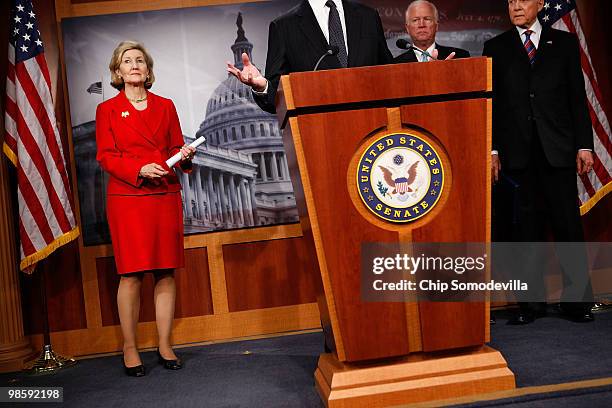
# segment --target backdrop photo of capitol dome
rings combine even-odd
[[[247,3],[62,19],[64,50],[82,229],[85,245],[96,245],[110,242],[105,209],[105,192],[108,178],[96,161],[95,114],[98,103],[116,96],[117,91],[110,86],[109,59],[118,42],[128,39],[142,42],[153,57],[156,80],[151,91],[175,102],[186,144],[204,135],[208,141],[197,149],[192,175],[179,174],[182,187],[185,234],[191,234],[298,222],[298,214],[281,134],[276,116],[262,111],[254,102],[249,88],[227,73],[224,62],[232,60],[240,67],[242,51],[248,53],[253,63],[265,72],[268,26],[271,21],[299,4],[300,0]],[[500,23],[504,8],[480,6],[481,22],[472,15],[466,16],[464,2],[457,0],[440,0],[452,14],[441,11],[441,15],[452,29],[462,28],[460,37],[454,32],[443,32],[445,25],[441,26],[438,35],[446,45],[459,46],[479,54],[482,42],[500,32],[504,27]],[[389,47],[395,56],[403,51],[394,46],[397,39],[406,37],[403,27],[405,1],[398,0],[362,1],[378,10],[382,18]]]

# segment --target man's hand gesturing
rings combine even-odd
[[[243,70],[239,70],[235,65],[228,61],[227,64],[227,70],[243,83],[249,86],[259,93],[266,89],[267,83],[266,78],[262,76],[260,72],[251,62],[247,54],[243,52],[242,56]]]

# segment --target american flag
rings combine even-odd
[[[612,189],[612,134],[607,116],[602,108],[602,97],[592,64],[584,34],[581,27],[574,0],[545,0],[544,6],[539,15],[540,20],[544,26],[552,26],[553,28],[576,34],[579,40],[581,51],[581,64],[584,77],[589,110],[593,126],[594,146],[594,171],[587,176],[578,176],[578,188],[581,214],[585,214]]]
[[[2,149],[16,168],[19,211],[19,229],[21,258],[20,269],[30,271],[37,262],[45,258],[56,249],[78,237],[79,233],[75,220],[65,159],[55,116],[51,90],[51,83],[41,38],[31,0],[13,0],[9,19],[8,72],[6,86],[5,141]]]

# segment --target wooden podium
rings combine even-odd
[[[443,399],[515,388],[514,377],[501,354],[485,345],[489,338],[489,309],[487,303],[446,302],[364,302],[361,297],[360,253],[362,242],[414,243],[419,242],[490,242],[491,148],[491,61],[483,57],[461,60],[441,61],[298,73],[282,76],[278,93],[277,110],[304,234],[318,260],[322,285],[318,302],[327,343],[335,352],[321,355],[315,376],[317,389],[323,401],[330,407],[383,406],[422,401]],[[383,152],[401,168],[405,156],[418,158],[419,185],[411,193],[416,202],[400,209],[388,207],[386,199],[399,204],[411,178],[394,175],[368,187],[364,182],[373,181],[382,166]],[[387,147],[400,149],[387,154]]]

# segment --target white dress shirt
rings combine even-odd
[[[329,20],[330,8],[325,5],[328,0],[308,0],[309,3],[313,11],[319,25],[329,45]],[[347,40],[347,35],[346,22],[342,2],[341,0],[332,0],[335,4],[339,14],[343,31],[346,50],[348,55],[349,52]]]
[[[536,49],[538,49],[543,27],[536,17],[536,20],[529,29],[530,30],[533,32],[530,36],[530,38],[534,45]],[[528,29],[522,28],[516,25],[516,29],[518,30],[522,43],[524,44],[526,40],[526,36],[525,33]]]

